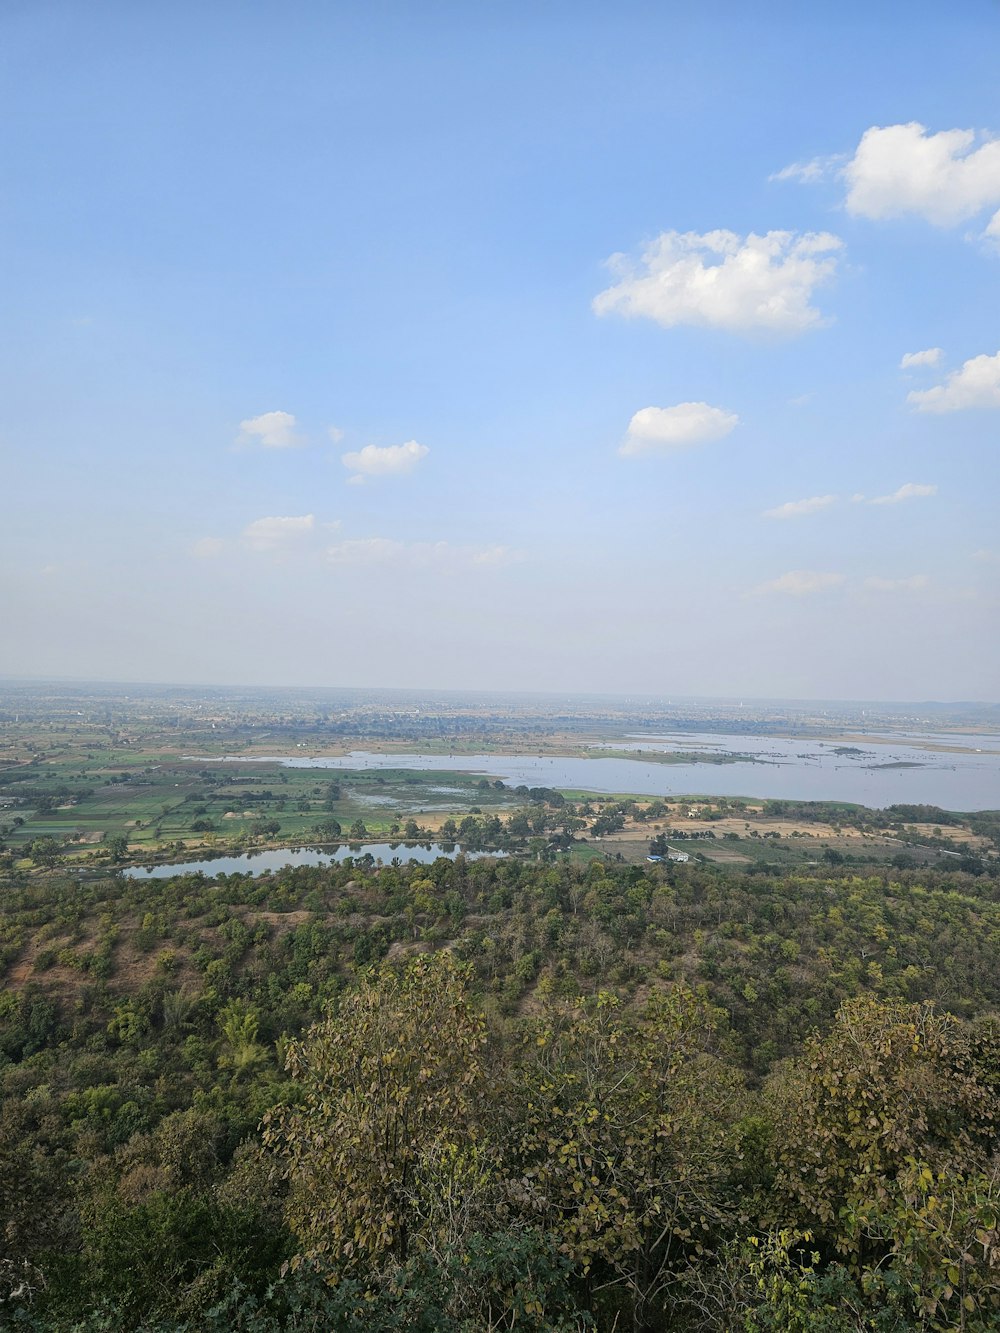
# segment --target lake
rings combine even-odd
[[[214,760],[190,756],[200,762],[275,763],[292,768],[466,772],[502,779],[510,785],[545,786],[565,790],[657,796],[693,795],[802,800],[838,800],[880,809],[893,804],[928,804],[956,812],[1000,808],[1000,736],[971,736],[870,734],[848,743],[831,740],[680,732],[654,736],[627,736],[604,747],[636,754],[634,758],[601,758],[598,746],[577,756],[501,755],[451,756],[354,751],[344,756],[229,756]],[[701,752],[688,762],[656,762],[645,755]],[[726,763],[712,762],[713,757],[727,757]]]
[[[291,866],[319,866],[343,862],[352,857],[356,859],[367,854],[387,864],[396,858],[403,862],[414,860],[426,865],[443,856],[453,860],[463,850],[455,845],[370,843],[325,847],[305,847],[257,850],[238,855],[225,855],[182,863],[124,868],[122,872],[126,877],[144,880],[170,878],[174,876],[200,872],[208,876],[236,873],[258,874],[275,871]],[[469,860],[489,855],[504,856],[502,852],[465,852]]]

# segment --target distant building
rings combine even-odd
[[[685,863],[689,861],[690,857],[687,852],[671,850],[668,853],[668,859],[673,862],[680,863]]]

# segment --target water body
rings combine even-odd
[[[343,862],[352,857],[357,859],[367,854],[387,864],[396,858],[403,862],[414,860],[427,865],[442,856],[453,859],[463,850],[451,844],[406,844],[370,843],[333,847],[304,847],[288,849],[270,849],[187,862],[146,867],[136,866],[124,869],[122,873],[127,877],[142,880],[170,878],[179,875],[201,872],[208,876],[236,873],[259,874],[279,870],[291,866],[320,866]],[[465,852],[469,860],[488,855],[501,856],[506,853]]]
[[[197,762],[278,763],[286,767],[355,770],[406,770],[468,772],[502,779],[510,785],[545,786],[562,789],[655,796],[693,795],[804,800],[838,800],[880,809],[893,804],[927,804],[958,812],[1000,808],[1000,744],[997,736],[968,737],[868,735],[847,743],[829,740],[687,732],[605,742],[608,749],[635,751],[635,759],[600,758],[598,748],[570,757],[478,755],[456,756],[354,752],[341,757],[229,756],[217,761],[198,758]],[[644,761],[641,752],[723,753],[741,756],[737,762],[722,764],[695,761],[669,764]],[[944,743],[969,747],[952,753],[926,747]]]

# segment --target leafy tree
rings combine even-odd
[[[36,865],[50,867],[58,863],[60,859],[60,845],[56,838],[49,836],[33,839],[28,848],[28,854]]]
[[[962,1024],[932,1007],[860,996],[844,1003],[829,1034],[809,1040],[804,1053],[774,1080],[771,1088],[776,1126],[776,1201],[781,1211],[790,1207],[857,1264],[880,1256],[865,1243],[872,1238],[864,1220],[871,1200],[891,1207],[899,1180],[916,1164],[934,1174],[975,1172],[983,1168],[995,1143],[998,1112],[997,1092]]]
[[[634,1329],[651,1328],[656,1309],[690,1253],[701,1253],[733,1210],[727,1187],[739,1153],[735,1124],[744,1104],[740,1078],[711,1053],[720,1016],[687,987],[653,992],[636,1019],[624,1014],[616,998],[603,992],[594,1004],[549,1013],[529,1035],[529,1058],[522,1072],[525,1101],[521,1147],[526,1176],[538,1194],[548,1224],[561,1237],[568,1256],[605,1282],[625,1288],[632,1305]]]
[[[400,971],[386,964],[364,977],[358,990],[344,997],[337,1011],[290,1046],[286,1065],[298,1088],[298,1101],[265,1116],[265,1142],[285,1159],[290,1188],[287,1219],[302,1248],[299,1256],[344,1273],[407,1260],[421,1214],[416,1200],[433,1185],[443,1159],[451,1161],[453,1169],[472,1170],[479,1136],[474,1113],[483,1082],[484,1021],[468,997],[468,971],[446,954],[421,955]]]

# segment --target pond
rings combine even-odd
[[[257,850],[237,855],[224,855],[181,863],[150,866],[134,866],[122,869],[126,877],[143,880],[170,878],[174,876],[201,872],[207,876],[236,873],[259,874],[278,870],[291,866],[322,866],[368,855],[388,865],[396,858],[404,863],[412,859],[426,865],[441,857],[453,859],[462,853],[462,848],[453,844],[369,843],[322,847],[318,846]],[[504,856],[503,852],[464,852],[469,860],[488,856]]]

